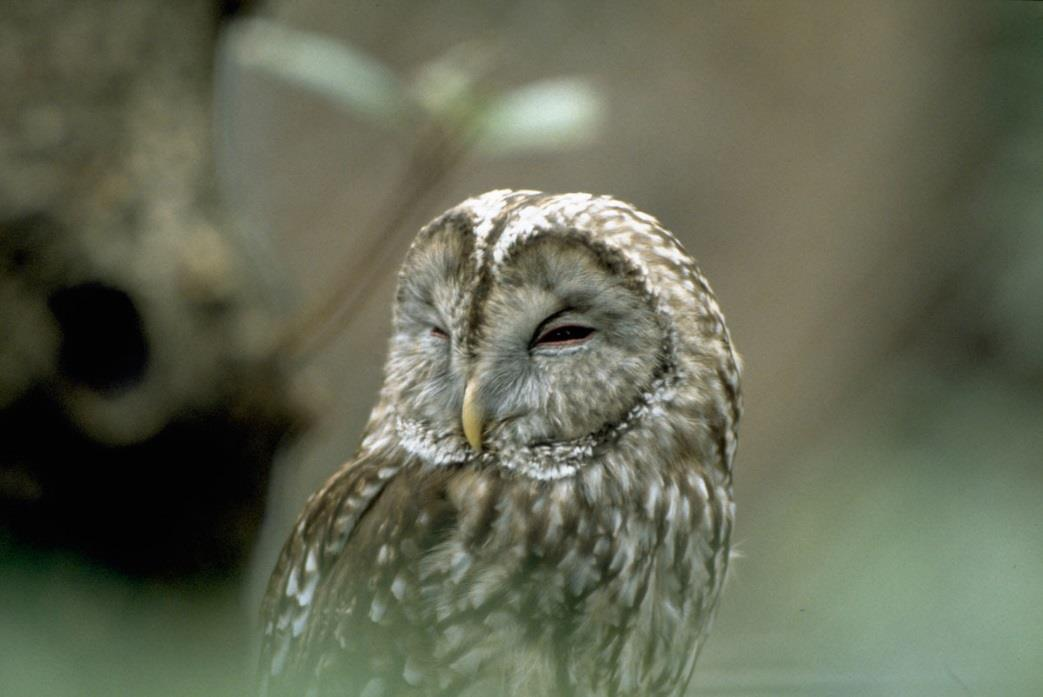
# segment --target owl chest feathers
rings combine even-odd
[[[324,675],[337,675],[328,663],[342,661],[341,673],[373,675],[383,690],[397,683],[435,690],[431,694],[606,694],[613,688],[617,694],[675,694],[676,685],[685,684],[724,577],[733,509],[728,487],[697,467],[685,466],[621,482],[610,477],[611,467],[586,467],[577,477],[542,482],[487,468],[434,468],[413,462],[392,473],[364,459],[338,508],[328,506],[312,519],[311,528],[326,535],[307,603],[298,598],[291,605],[308,614],[299,656],[324,656]],[[344,530],[345,512],[353,507],[365,510]]]

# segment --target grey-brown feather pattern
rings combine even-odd
[[[684,691],[715,609],[727,567],[732,520],[731,473],[739,414],[739,366],[720,310],[705,279],[674,238],[653,219],[620,202],[602,197],[499,191],[470,200],[429,224],[417,238],[400,275],[386,380],[358,456],[309,501],[281,556],[266,597],[262,681],[270,693],[363,695],[444,694],[679,695]],[[542,347],[530,335],[543,318],[561,316],[592,327],[594,339],[579,346]],[[487,420],[481,453],[468,446],[459,424],[464,386],[473,382]]]

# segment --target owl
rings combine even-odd
[[[310,498],[278,560],[264,600],[260,680],[262,694],[358,697],[456,695],[676,696],[684,693],[714,614],[728,565],[733,518],[732,466],[740,408],[740,369],[719,304],[695,263],[656,219],[608,196],[498,190],[467,200],[421,229],[399,273],[384,383],[357,455]]]

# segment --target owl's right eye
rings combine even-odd
[[[444,330],[437,326],[432,326],[430,332],[431,335],[437,338],[442,339],[448,339],[448,333]]]

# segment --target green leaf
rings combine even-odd
[[[496,66],[496,48],[483,40],[470,40],[453,46],[440,56],[421,65],[409,88],[414,100],[435,121],[453,127],[465,127],[470,121],[480,100],[479,93],[479,84],[488,77]]]
[[[513,152],[581,146],[589,143],[597,137],[603,124],[605,108],[600,92],[587,81],[576,78],[562,78],[532,83],[497,97],[486,109],[481,119],[481,132],[478,148],[486,153],[501,154]]]
[[[311,33],[295,30],[278,23],[261,19],[239,21],[230,31],[227,50],[244,67],[258,69],[313,90],[349,110],[381,123],[402,120],[412,111],[413,106],[403,86],[393,72],[378,61],[343,43]]]

